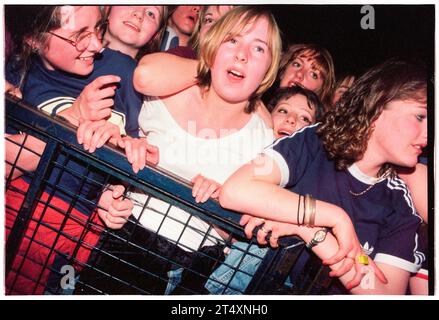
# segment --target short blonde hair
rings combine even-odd
[[[275,20],[271,13],[257,6],[239,6],[229,11],[216,22],[206,34],[204,38],[200,43],[199,61],[197,78],[200,86],[210,88],[211,80],[210,69],[215,59],[219,47],[225,40],[231,36],[237,35],[243,30],[245,26],[261,18],[266,18],[269,24],[268,37],[268,46],[271,52],[272,60],[263,80],[254,94],[249,100],[259,98],[267,89],[271,87],[276,79],[277,73],[279,66],[282,47],[282,43],[279,29]],[[249,113],[254,110],[248,110]]]

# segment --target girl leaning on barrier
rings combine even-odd
[[[127,158],[133,165],[135,172],[142,169],[146,165],[147,153],[151,144],[158,146],[160,153],[159,166],[194,183],[193,194],[197,201],[204,201],[217,194],[220,184],[243,163],[249,160],[273,141],[273,134],[269,124],[255,112],[255,105],[260,96],[274,81],[280,57],[281,41],[276,23],[270,14],[256,7],[241,7],[229,11],[209,30],[200,45],[201,57],[198,74],[199,83],[177,93],[145,101],[139,119],[141,133],[147,139],[125,139]],[[145,211],[142,215],[142,206],[136,205],[133,212],[144,226],[171,240],[176,241],[180,248],[188,252],[196,251],[202,246],[212,245],[222,241],[221,232],[197,217],[190,217],[186,228],[185,223],[189,215],[184,212],[174,212],[172,218],[159,216],[153,212]],[[136,203],[144,203],[147,197],[138,192],[130,194]],[[134,80],[135,86],[144,80],[138,75],[147,76],[137,71]],[[92,140],[93,135],[88,135],[87,130],[78,129],[79,134]]]
[[[256,225],[262,225],[257,236],[260,243],[267,243],[266,236],[271,232],[270,245],[277,246],[278,236],[296,234],[303,238],[314,252],[333,268],[332,275],[338,276],[342,284],[353,294],[405,294],[410,275],[417,272],[425,258],[424,253],[419,251],[417,230],[422,218],[417,214],[406,186],[395,173],[393,166],[414,167],[422,150],[427,145],[427,86],[425,70],[417,65],[402,61],[390,60],[370,70],[357,80],[341,99],[337,107],[326,114],[321,124],[309,127],[289,137],[278,140],[257,159],[244,166],[231,176],[222,188],[219,199],[223,207],[253,214],[244,216],[242,222],[249,236]],[[340,249],[333,235],[340,237],[339,231],[349,226],[333,227],[331,233],[321,227],[330,227],[346,218],[346,214],[351,218],[361,245],[334,255],[342,261],[330,257]],[[332,293],[345,292],[340,288],[334,287]],[[316,201],[314,197],[328,202]],[[365,275],[360,285],[361,274]]]
[[[57,113],[76,125],[84,121],[100,119],[109,116],[113,105],[118,116],[123,109],[126,117],[118,118],[126,121],[127,127],[121,128],[105,120],[104,131],[117,138],[121,129],[136,135],[138,130],[131,132],[129,114],[135,114],[134,121],[137,130],[137,117],[141,102],[140,96],[133,89],[129,70],[133,72],[136,62],[131,57],[108,48],[102,51],[102,37],[104,30],[105,20],[98,6],[22,6],[13,8],[10,13],[19,12],[25,20],[32,21],[32,27],[21,30],[23,49],[24,68],[19,76],[8,79],[21,80],[24,101],[52,115]],[[68,163],[63,167],[53,169],[49,177],[42,198],[57,209],[46,208],[45,203],[39,203],[33,213],[33,218],[38,219],[45,212],[43,222],[48,223],[61,232],[64,216],[57,211],[64,210],[76,219],[67,219],[71,237],[79,238],[85,230],[87,237],[83,239],[90,245],[96,243],[101,227],[84,230],[87,220],[98,225],[102,224],[95,213],[96,204],[99,200],[100,209],[96,212],[109,228],[120,228],[131,213],[132,203],[123,198],[124,187],[116,186],[111,190],[103,192],[102,184],[105,180],[97,173],[91,172],[83,162],[66,158],[62,153],[56,160],[57,164]],[[30,182],[27,177],[20,177],[23,171],[35,171],[45,144],[31,135],[17,134],[11,131],[7,134],[6,147],[6,160],[13,164],[19,154],[15,168],[7,166],[6,174],[8,179],[13,180],[7,188],[6,201],[11,209],[6,212],[8,226],[12,226],[24,197],[22,191],[26,191]],[[7,287],[14,283],[11,293],[29,294],[33,293],[42,294],[50,272],[44,265],[43,261],[47,258],[51,267],[58,256],[50,251],[47,246],[34,244],[30,253],[39,259],[33,262],[26,261],[15,283],[13,272],[8,275]],[[74,254],[76,244],[61,236],[55,245],[56,249],[67,255]],[[44,243],[56,238],[56,233],[40,227],[35,236]],[[90,250],[80,245],[81,249],[74,258],[81,263],[86,262]],[[150,38],[158,31],[159,25],[157,22],[149,33]],[[39,285],[34,281],[41,271],[42,277]],[[101,187],[92,184],[87,177],[93,181],[100,181]],[[20,152],[21,145],[33,152]],[[19,250],[26,250],[26,239]],[[113,75],[118,70],[124,70],[120,76]],[[17,258],[13,268],[21,263]],[[131,19],[139,19],[135,15],[131,15]],[[79,197],[77,201],[69,193]],[[70,203],[74,204],[69,212]],[[49,196],[54,191],[55,197]]]
[[[171,142],[183,139],[177,146],[178,151],[191,144],[186,141],[196,140],[195,145],[201,143],[207,145],[241,135],[245,141],[260,144],[256,153],[260,152],[266,144],[262,138],[253,137],[245,138],[250,124],[262,123],[253,132],[262,132],[261,128],[267,127],[254,111],[256,101],[265,90],[272,85],[275,78],[280,49],[280,40],[273,41],[278,38],[268,37],[268,33],[277,34],[277,28],[271,17],[260,13],[257,8],[239,7],[230,11],[220,19],[201,42],[201,60],[198,70],[199,84],[165,97],[160,100],[146,101],[139,118],[142,132],[147,136],[148,143],[159,144],[161,166],[189,180],[194,179],[194,195],[198,201],[205,201],[211,196],[216,194],[220,186],[229,175],[247,160],[243,159],[239,163],[227,164],[228,170],[221,170],[221,157],[215,162],[203,169],[202,161],[193,163],[185,161],[186,157],[165,156]],[[354,254],[361,250],[351,222],[345,211],[330,204],[325,204],[328,213],[340,216],[339,221],[331,221],[328,226],[333,227],[340,245],[340,251],[330,261],[337,261],[343,258],[347,251]],[[151,147],[143,141],[125,139],[128,160],[132,163],[135,171],[143,169]],[[203,236],[192,236],[190,227],[184,237],[179,238],[178,229],[169,225],[169,234],[164,227],[159,231],[172,239],[183,239],[180,245],[195,251],[202,242]],[[197,130],[204,129],[212,130],[218,136],[222,129],[236,129],[235,133],[220,139],[197,137],[198,131],[188,133],[191,121],[195,122]],[[142,88],[143,79],[149,75],[141,73],[141,62],[133,80],[137,89]],[[205,223],[191,218],[205,230],[211,230],[207,239],[218,239],[219,235]],[[160,225],[147,218],[148,214],[141,215],[135,214],[143,219],[143,223],[148,229],[148,224]],[[81,136],[87,136],[89,141],[93,141],[93,134],[80,128]],[[222,149],[214,145],[207,154],[216,154]],[[198,146],[191,154],[197,154],[198,150],[203,149]],[[221,154],[233,154],[233,149]],[[355,281],[359,281],[362,275],[358,274]],[[97,145],[105,141],[94,140]]]

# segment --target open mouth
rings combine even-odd
[[[297,86],[300,87],[301,87],[303,86],[299,83],[295,81],[292,81],[288,83],[288,86],[289,88]]]
[[[281,129],[277,131],[277,135],[280,137],[290,136],[292,132],[287,130]]]
[[[229,74],[232,78],[237,79],[243,79],[245,78],[244,74],[236,70],[230,69],[228,71],[227,69],[228,76]]]
[[[136,25],[128,21],[125,21],[122,23],[131,29],[137,32],[140,32],[140,28]]]
[[[81,57],[78,58],[78,59],[85,62],[92,62],[94,59],[94,55],[91,56]]]
[[[413,148],[416,150],[414,151],[418,154],[421,154],[423,150],[423,146],[419,145],[413,145]]]
[[[192,16],[187,16],[188,21],[189,19],[194,25],[196,21],[196,17]]]

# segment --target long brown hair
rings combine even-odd
[[[288,66],[294,59],[303,56],[314,59],[317,65],[322,70],[323,83],[322,88],[317,93],[326,109],[329,109],[335,84],[335,69],[332,57],[328,50],[325,48],[316,44],[293,44],[289,46],[287,50],[282,56],[279,69],[279,80],[283,77]]]
[[[341,170],[346,168],[363,157],[370,137],[373,130],[373,123],[380,115],[388,103],[394,100],[413,100],[426,102],[427,80],[425,68],[422,64],[395,59],[390,59],[378,66],[372,68],[362,76],[356,80],[352,87],[345,93],[335,107],[326,113],[323,118],[322,124],[317,131],[330,158],[336,162],[337,169]],[[390,166],[386,165],[381,169],[380,174],[387,170]]]

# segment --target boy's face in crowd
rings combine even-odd
[[[314,107],[309,107],[307,99],[303,94],[297,94],[287,99],[283,99],[279,101],[275,108],[271,113],[274,133],[276,139],[282,137],[291,135],[294,132],[308,125],[315,123],[315,111]]]
[[[426,102],[421,102],[413,100],[394,100],[387,104],[387,105],[377,120],[373,123],[374,129],[368,144],[367,152],[373,153],[379,162],[386,163],[390,163],[406,167],[413,167],[417,164],[419,155],[422,153],[422,149],[427,145],[427,107]]]
[[[134,48],[139,48],[145,45],[155,34],[159,29],[161,17],[163,13],[163,6],[112,6],[108,19],[109,23],[106,38],[109,41],[115,41]]]
[[[316,60],[308,55],[300,55],[292,61],[287,67],[281,79],[280,84],[280,88],[291,87],[298,84],[303,87],[316,93],[317,94],[321,91],[323,84],[324,80],[322,72],[317,65]]]
[[[190,36],[194,30],[195,24],[198,18],[199,13],[201,6],[178,6],[169,19],[168,23],[170,27],[171,27],[179,34],[184,34]]]
[[[42,60],[46,68],[53,70],[58,69],[70,73],[80,75],[88,75],[93,71],[95,54],[102,49],[102,44],[94,32],[96,26],[101,17],[100,11],[97,6],[64,6],[65,10],[61,12],[62,27],[51,31],[45,44],[39,44]],[[77,42],[84,37],[89,32],[90,40],[88,45],[84,50],[80,51],[73,44],[64,39],[66,39]]]
[[[269,24],[267,18],[260,18],[255,21],[245,26],[241,33],[221,43],[216,53],[214,62],[211,68],[211,86],[221,98],[230,103],[240,103],[248,100],[254,92],[258,89],[270,66],[272,55],[268,43]]]

